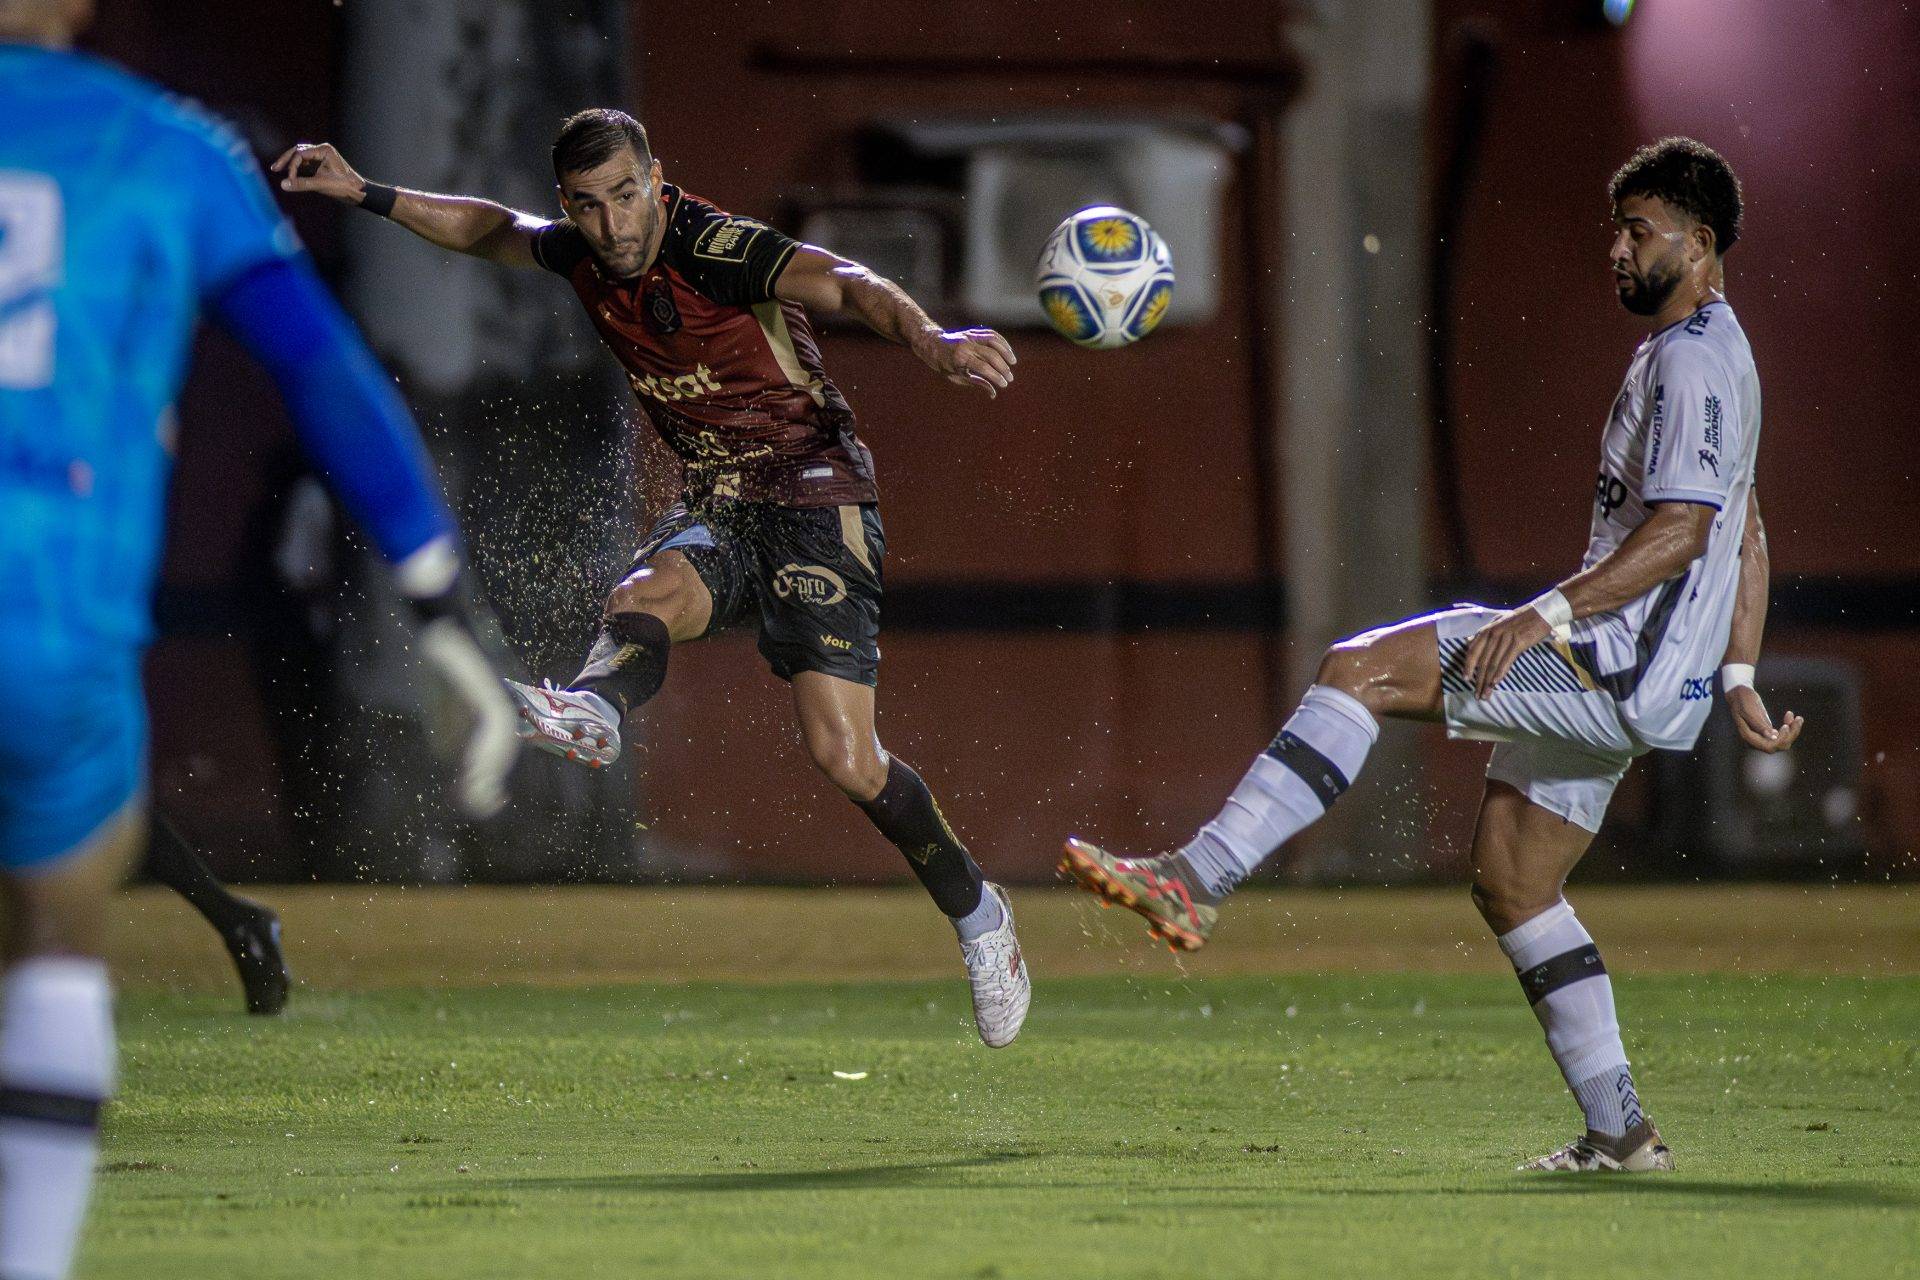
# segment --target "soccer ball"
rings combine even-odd
[[[1060,224],[1049,237],[1036,266],[1036,289],[1046,317],[1056,331],[1080,346],[1104,350],[1127,345],[1149,334],[1162,321],[1172,296],[1175,279],[1169,251],[1163,239],[1139,216],[1114,206],[1093,206],[1076,212]]]

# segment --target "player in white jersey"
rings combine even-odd
[[[1299,708],[1210,823],[1178,851],[1147,859],[1120,858],[1078,838],[1067,841],[1061,869],[1102,898],[1137,911],[1176,950],[1203,946],[1226,894],[1286,841],[1319,818],[1358,775],[1384,717],[1445,722],[1450,736],[1495,741],[1472,851],[1474,901],[1516,970],[1586,1123],[1585,1136],[1522,1167],[1538,1170],[1670,1170],[1673,1156],[1641,1108],[1620,1035],[1610,981],[1593,942],[1562,895],[1565,880],[1597,832],[1613,790],[1634,758],[1652,748],[1691,750],[1708,713],[1716,665],[1741,737],[1765,753],[1789,749],[1803,725],[1790,711],[1776,727],[1752,683],[1767,609],[1768,558],[1753,477],[1762,415],[1751,350],[1725,297],[1723,256],[1740,234],[1740,184],[1721,156],[1692,139],[1668,138],[1637,151],[1614,176],[1610,190],[1616,228],[1610,258],[1620,302],[1655,327],[1636,352],[1605,429],[1589,546],[1581,570],[1529,604],[1505,612],[1468,604],[1368,632],[1330,647]]]

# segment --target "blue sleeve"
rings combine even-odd
[[[295,259],[304,253],[295,231],[277,205],[250,148],[236,130],[191,101],[181,99],[173,102],[174,118],[185,135],[175,134],[184,145],[183,178],[191,184],[194,213],[192,234],[195,277],[202,305],[211,305],[217,296],[244,273],[265,263]]]
[[[253,267],[213,299],[213,314],[271,373],[290,411],[301,446],[344,507],[371,536],[385,560],[395,565],[434,539],[454,532],[455,524],[440,497],[418,427],[391,382],[343,311],[305,261],[277,260]]]

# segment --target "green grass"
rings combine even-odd
[[[306,996],[283,1021],[246,1022],[217,996],[130,995],[121,1002],[124,1092],[113,1113],[82,1275],[94,1277],[545,1277],[983,1278],[1718,1275],[1920,1276],[1920,979],[1628,977],[1617,984],[1644,1097],[1676,1151],[1681,1171],[1665,1178],[1520,1177],[1511,1166],[1572,1136],[1577,1118],[1511,978],[1398,976],[1072,979],[1045,984],[1023,1040],[996,1054],[974,1042],[958,983],[449,990]]]

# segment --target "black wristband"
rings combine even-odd
[[[393,187],[366,181],[360,207],[379,216],[391,217],[398,195],[398,190]]]

